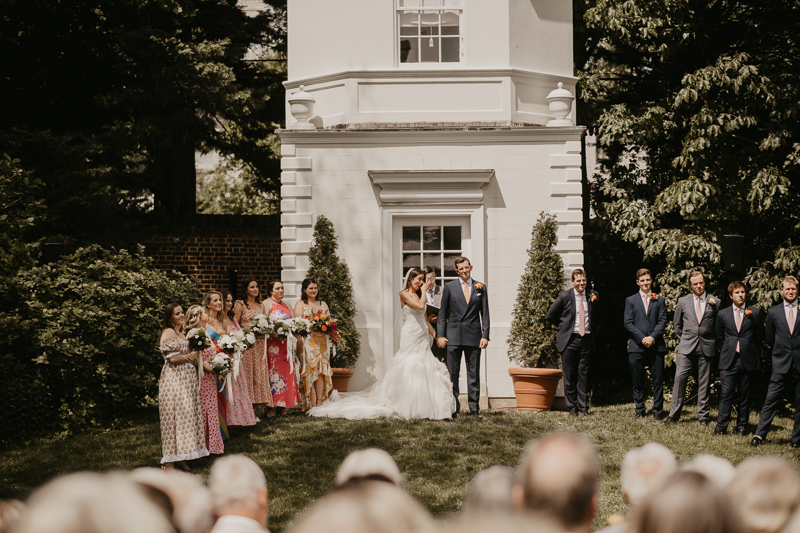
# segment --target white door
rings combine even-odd
[[[401,290],[404,277],[410,269],[430,266],[436,271],[437,283],[441,286],[457,278],[454,260],[461,255],[471,258],[473,249],[469,216],[436,216],[406,217],[396,216],[393,220],[393,286],[396,287],[395,295]],[[393,354],[398,350],[402,315],[398,297],[394,307]],[[466,371],[462,361],[459,390],[466,393]]]

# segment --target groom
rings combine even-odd
[[[447,364],[453,387],[453,391],[456,401],[456,414],[460,411],[459,399],[459,376],[462,353],[466,361],[468,389],[468,402],[470,414],[479,416],[479,397],[480,393],[479,380],[480,352],[488,346],[490,321],[489,316],[488,295],[485,285],[471,278],[472,265],[466,257],[457,257],[454,262],[459,279],[451,281],[444,286],[437,323],[437,342],[440,348],[447,348]]]

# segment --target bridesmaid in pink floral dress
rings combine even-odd
[[[213,373],[209,364],[210,359],[216,354],[216,347],[213,345],[202,352],[203,376],[200,385],[200,397],[206,446],[210,454],[223,454],[224,446],[218,409],[217,392],[217,375]],[[214,292],[205,294],[200,317],[195,324],[193,316],[187,317],[187,331],[196,327],[206,327],[209,319],[207,309],[214,305],[214,299],[221,301],[219,293]]]
[[[272,397],[279,415],[284,415],[286,408],[296,406],[300,401],[300,396],[297,384],[296,370],[289,358],[295,355],[287,353],[287,344],[286,339],[268,338],[268,356]],[[282,301],[284,294],[283,282],[276,280],[269,283],[270,297],[262,302],[270,318],[276,320],[292,318],[292,313],[288,306]]]
[[[266,336],[259,336],[253,348],[244,352],[241,363],[246,375],[251,401],[256,407],[264,407],[269,408],[266,415],[268,419],[276,415],[272,410],[273,402],[269,378],[269,367],[266,355]],[[240,323],[243,328],[249,328],[251,319],[258,314],[266,314],[261,303],[261,297],[260,288],[256,280],[252,278],[245,278],[243,284],[245,301],[237,301],[233,310],[235,319]]]
[[[240,360],[238,378],[232,378],[233,390],[233,395],[232,400],[227,403],[227,426],[251,426],[256,424],[259,420],[255,416],[252,404],[248,390],[248,379],[246,375],[246,371]],[[231,319],[233,304],[233,297],[228,291],[221,291],[224,300],[225,316],[223,324],[227,333],[231,333],[242,328],[235,319]],[[228,394],[232,393],[228,390]]]

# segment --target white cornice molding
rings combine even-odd
[[[416,128],[355,129],[349,130],[322,129],[318,130],[276,130],[282,143],[291,144],[377,144],[412,145],[445,143],[449,144],[472,143],[496,144],[545,142],[550,143],[559,143],[569,141],[580,141],[585,134],[586,128],[581,126],[571,127],[541,127],[523,128],[489,128],[483,129],[455,128],[451,129],[441,128],[420,129]]]
[[[417,70],[351,70],[294,80],[288,80],[282,83],[286,90],[296,89],[301,85],[310,86],[348,79],[398,79],[407,78],[411,79],[448,78],[480,78],[517,77],[550,81],[555,85],[558,81],[574,84],[578,81],[578,77],[511,68],[500,68],[498,69],[439,69]]]
[[[382,188],[379,195],[382,204],[403,205],[440,205],[447,204],[474,205],[483,203],[483,192],[481,187],[490,181],[495,171],[484,169],[468,169],[464,170],[389,170],[367,171],[373,183]]]

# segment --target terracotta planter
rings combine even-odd
[[[348,387],[349,379],[354,375],[354,370],[347,368],[332,368],[332,382],[333,388],[342,393],[348,392]]]
[[[531,368],[508,368],[513,383],[518,411],[549,411],[554,400],[558,383],[562,376],[562,371],[557,369]]]

